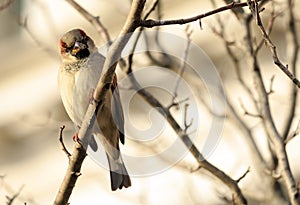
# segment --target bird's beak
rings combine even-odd
[[[80,51],[88,47],[84,44],[79,42],[75,42],[75,44],[72,51],[72,54],[75,55]]]

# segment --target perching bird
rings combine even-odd
[[[80,128],[82,122],[91,98],[93,92],[101,75],[103,64],[105,59],[98,51],[92,39],[87,36],[85,32],[79,29],[73,29],[62,36],[59,43],[61,57],[62,63],[59,69],[58,77],[58,81],[61,97],[65,108],[69,116],[76,126]],[[106,94],[103,107],[97,112],[97,126],[94,126],[93,131],[93,136],[98,138],[105,150],[109,164],[112,190],[120,189],[131,186],[131,181],[120,154],[119,145],[119,139],[124,145],[124,118],[120,100],[119,91],[117,85],[117,79],[114,73],[114,78],[109,90]]]

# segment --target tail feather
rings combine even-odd
[[[107,158],[109,163],[110,171],[111,187],[112,191],[114,191],[118,189],[122,189],[124,187],[126,188],[131,186],[131,181],[125,166],[120,155],[118,159],[113,159],[107,155]]]

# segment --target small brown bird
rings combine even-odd
[[[69,116],[78,128],[80,127],[90,101],[91,95],[101,75],[103,66],[105,59],[98,51],[92,39],[86,35],[86,33],[80,29],[73,29],[62,36],[59,43],[61,57],[62,63],[59,69],[58,77],[58,81],[61,97],[65,108]],[[106,94],[103,107],[97,112],[97,126],[94,126],[92,135],[98,138],[105,150],[109,164],[112,190],[120,189],[131,186],[131,181],[120,154],[119,143],[119,139],[124,145],[124,119],[122,107],[121,105],[116,75],[114,73],[114,78],[109,90]]]

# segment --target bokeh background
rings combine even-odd
[[[16,0],[7,8],[0,12],[0,57],[1,61],[0,70],[0,204],[6,204],[6,196],[12,196],[22,189],[14,204],[52,204],[68,164],[68,159],[62,151],[58,139],[59,126],[65,125],[65,142],[71,151],[73,147],[72,137],[75,131],[74,127],[64,110],[57,85],[57,73],[60,62],[58,43],[60,36],[67,31],[74,28],[82,28],[93,38],[98,46],[102,45],[106,42],[85,19],[65,1],[57,0]],[[111,192],[109,182],[109,173],[89,158],[85,159],[82,170],[82,175],[79,179],[70,200],[71,204],[198,204],[222,204],[221,196],[231,196],[230,191],[219,181],[205,171],[197,172],[189,171],[197,167],[191,156],[187,155],[183,161],[162,172],[141,177],[132,177],[132,187],[121,191]],[[234,99],[238,111],[242,113],[242,109],[238,105],[238,100],[242,95],[237,95],[240,91],[235,78],[226,66],[230,66],[229,60],[224,57],[225,50],[222,46],[222,41],[211,31],[217,21],[212,17],[202,20],[202,30],[198,22],[192,23],[191,27],[193,31],[192,40],[199,45],[215,64],[224,82],[228,87],[230,93],[237,94]],[[207,159],[234,178],[240,177],[251,164],[250,153],[239,137],[235,127],[225,123],[224,131],[214,152]],[[106,26],[111,36],[115,37],[120,30],[125,20],[131,1],[104,0],[98,1],[94,0],[86,1],[76,1],[94,15],[99,15],[102,23]],[[275,73],[276,79],[274,86],[275,92],[272,96],[273,110],[280,109],[280,113],[276,112],[276,121],[280,123],[284,115],[284,111],[289,105],[285,97],[286,89],[290,86],[289,81],[278,69],[273,66],[270,54],[266,48],[262,57],[266,69],[264,79],[270,79]],[[209,1],[177,0],[167,0],[162,2],[162,15],[164,19],[188,17],[208,11],[213,8]],[[286,48],[285,21],[284,16],[276,21],[272,35],[283,61],[287,60]],[[288,152],[293,172],[298,180],[300,168],[298,162],[300,139],[296,137],[288,147]],[[221,14],[222,18],[227,18],[226,26],[230,29],[229,35],[231,39],[240,38],[241,27],[237,26],[237,21],[232,14],[228,11]],[[148,149],[130,140],[121,149],[126,153],[153,153],[153,145]],[[249,175],[239,184],[247,194],[251,194],[255,188],[253,181],[259,181],[255,173],[250,171]],[[138,126],[148,126],[140,122],[146,121],[145,109],[142,105],[141,109],[135,110],[133,120]],[[176,25],[164,28],[169,32],[184,36],[185,26]],[[261,129],[261,123],[248,117],[251,122],[251,130],[255,132]],[[205,124],[208,117],[208,111],[203,111],[203,116],[199,119]],[[130,165],[127,170],[134,170],[134,165]],[[265,142],[261,141],[261,148],[266,147]],[[139,104],[141,99],[136,98],[135,103]],[[218,5],[223,5],[223,1],[217,1]],[[184,48],[174,46],[177,51]],[[249,76],[249,83],[254,80]],[[166,133],[176,136],[170,131]],[[299,119],[298,111],[295,117]]]

